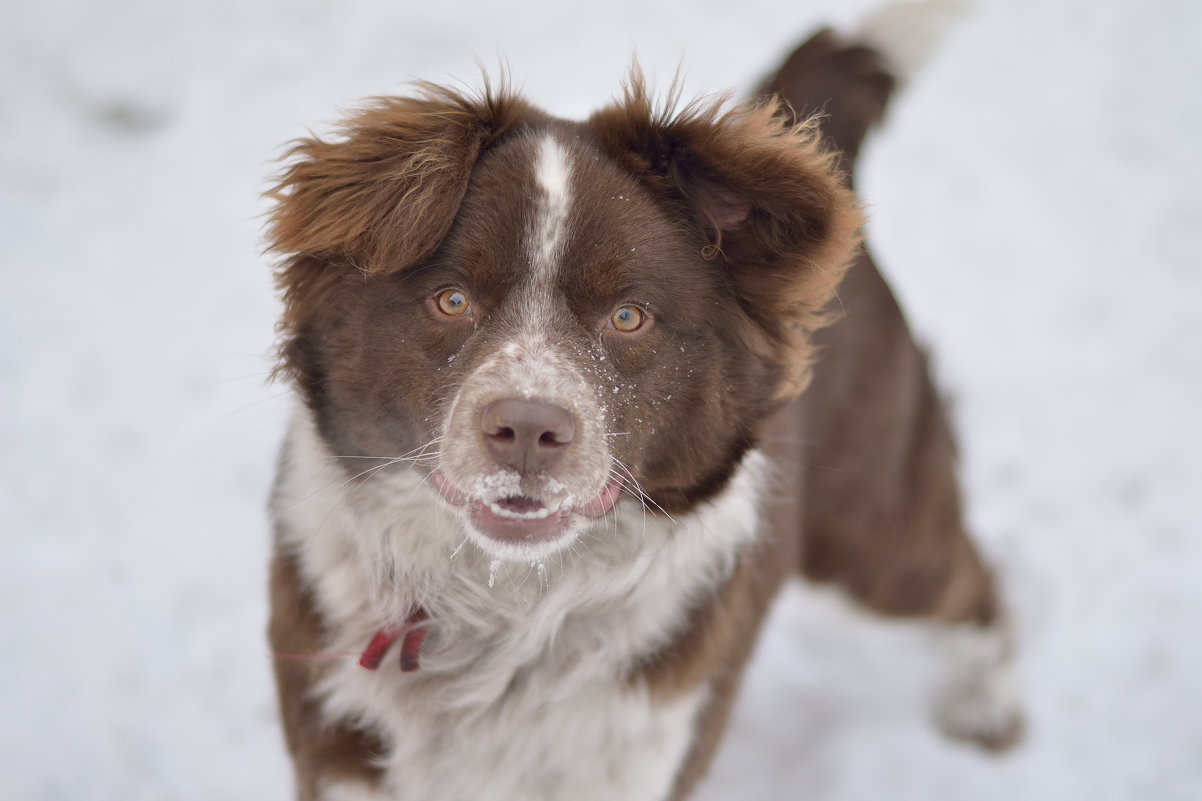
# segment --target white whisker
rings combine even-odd
[[[327,458],[336,462],[345,459],[362,459],[383,460],[383,464],[372,466],[352,475],[341,482],[331,481],[297,500],[293,506],[309,500],[323,492],[340,490],[358,481],[357,489],[381,471],[395,465],[404,463],[415,464],[421,459],[437,457],[437,450],[427,458],[426,451],[441,442],[442,437],[436,437],[423,445],[415,448],[400,456],[368,456],[352,455],[340,456],[334,455]],[[341,501],[346,501],[347,493]]]

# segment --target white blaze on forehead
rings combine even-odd
[[[550,133],[540,140],[536,154],[535,175],[540,194],[537,206],[530,247],[534,280],[536,284],[548,285],[556,273],[565,235],[571,199],[569,185],[571,171],[567,151]]]

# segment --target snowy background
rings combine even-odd
[[[0,6],[0,798],[13,801],[286,800],[291,778],[276,720],[265,637],[266,492],[289,398],[265,382],[277,308],[261,246],[261,191],[284,142],[331,121],[363,95],[400,92],[409,78],[478,82],[477,59],[493,72],[502,59],[533,100],[563,116],[581,116],[612,97],[634,51],[662,87],[682,63],[690,93],[749,87],[818,21],[851,21],[872,2],[740,2],[475,3],[3,0]],[[1005,575],[1023,638],[1021,670],[1033,730],[1015,754],[995,759],[943,740],[928,723],[927,700],[936,671],[921,628],[868,622],[825,594],[793,587],[774,613],[727,743],[701,799],[1173,801],[1202,798],[1202,553],[1198,519],[1202,393],[1202,4],[1192,0],[981,0],[902,97],[867,155],[861,180],[876,250],[935,357],[962,433],[965,479],[980,540]]]

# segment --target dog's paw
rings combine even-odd
[[[950,737],[969,742],[994,752],[1006,751],[1020,742],[1025,730],[1025,719],[1014,688],[1012,677],[1007,669],[1004,676],[995,674],[979,676],[974,680],[950,682],[944,688],[936,706],[936,719],[941,730]]]
[[[950,737],[969,742],[993,752],[1006,751],[1020,742],[1026,729],[1014,673],[1012,638],[1003,626],[985,627],[965,627],[949,632],[946,644],[950,656],[949,674],[937,700],[935,714],[940,729]]]

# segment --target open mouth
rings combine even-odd
[[[469,505],[469,516],[471,524],[476,531],[501,542],[515,544],[535,544],[553,542],[565,534],[570,527],[572,514],[571,507],[559,502],[552,508],[535,499],[520,496],[494,501],[472,500]]]
[[[534,546],[550,544],[564,538],[574,530],[574,519],[578,517],[597,518],[611,510],[620,493],[620,485],[612,481],[594,498],[583,504],[575,504],[571,495],[564,495],[548,501],[524,495],[505,496],[490,500],[470,495],[456,488],[440,471],[435,471],[434,478],[443,499],[452,505],[467,510],[471,527],[477,532],[501,544]]]
[[[515,520],[542,520],[547,518],[558,510],[562,504],[556,504],[554,509],[547,506],[540,501],[524,496],[516,496],[488,502],[487,507],[489,513],[499,517]]]

